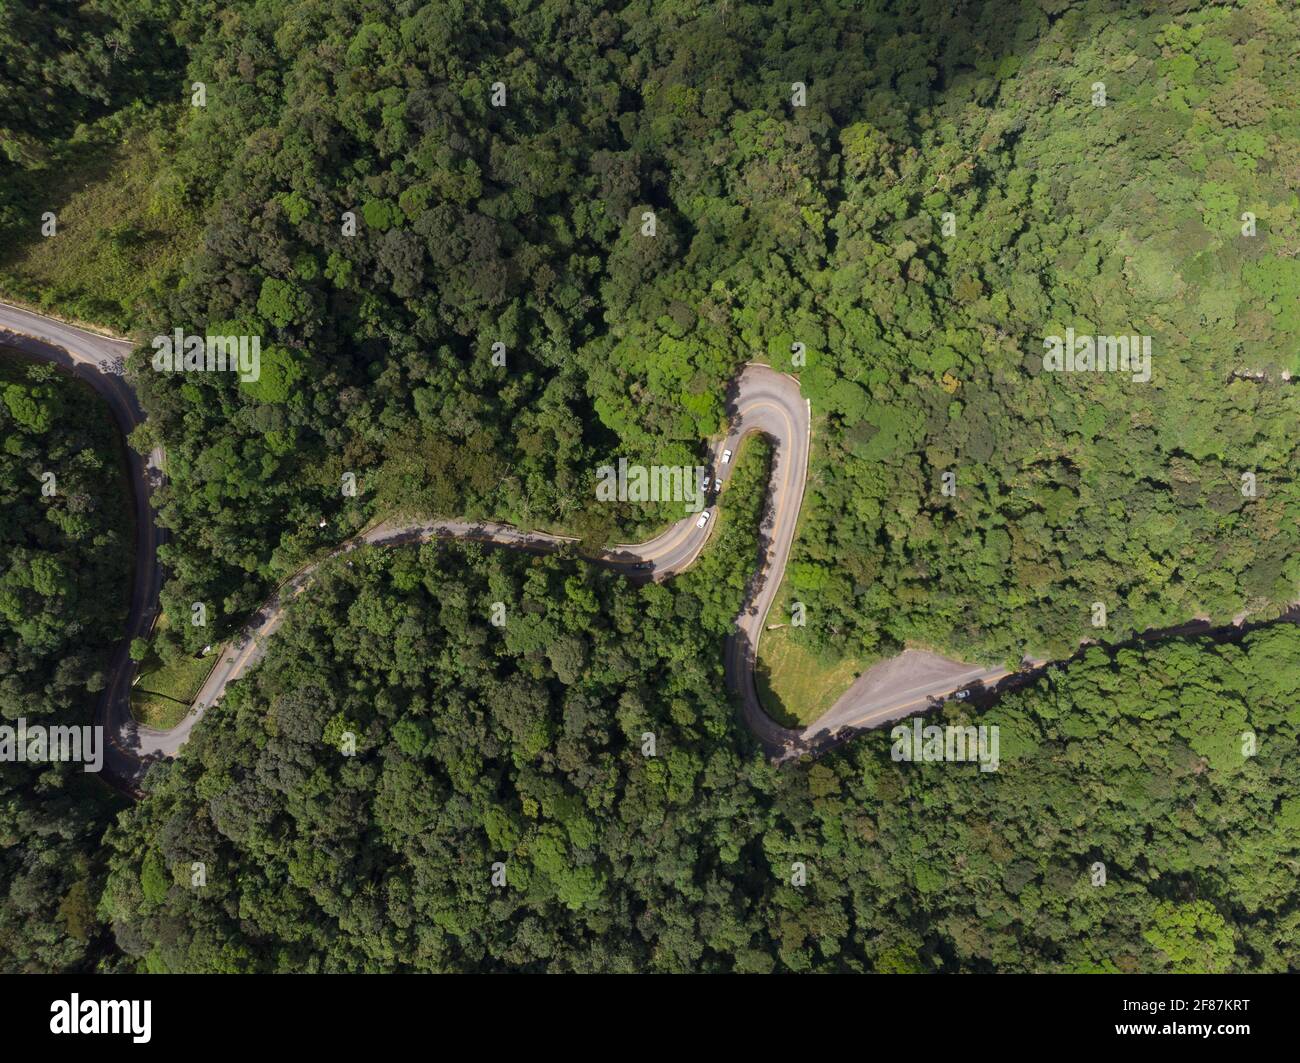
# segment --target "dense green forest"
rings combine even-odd
[[[169,482],[159,490],[169,615],[202,601],[224,634],[305,560],[392,513],[510,520],[606,543],[652,533],[677,514],[594,502],[595,469],[620,455],[645,464],[698,465],[724,423],[726,385],[749,359],[796,373],[816,415],[811,473],[786,591],[807,605],[808,625],[787,633],[821,655],[868,659],[916,644],[982,661],[1071,656],[1084,638],[1104,642],[980,714],[1002,728],[1002,769],[892,762],[884,731],[783,771],[764,762],[724,695],[721,649],[754,559],[768,448],[748,444],[701,565],[669,585],[638,587],[569,556],[545,559],[448,545],[353,554],[301,599],[269,652],[109,832],[111,872],[101,893],[98,805],[69,800],[69,780],[0,768],[11,827],[0,852],[0,958],[26,970],[121,964],[148,970],[1282,970],[1293,964],[1300,793],[1294,760],[1300,632],[1281,624],[1224,644],[1184,638],[1132,647],[1132,633],[1204,617],[1272,619],[1299,596],[1300,364],[1300,23],[1276,3],[867,0],[672,2],[329,0],[94,0],[53,10],[15,0],[0,8],[0,292],[133,332],[260,335],[261,376],[155,374],[143,345],[129,368],[149,419],[135,444],[166,446]],[[102,475],[71,503],[30,519],[39,499],[7,497],[0,525],[0,712],[86,713],[126,584],[114,477]],[[38,460],[114,461],[81,395],[42,371],[6,383],[0,430],[12,496]],[[140,209],[90,233],[117,270],[49,282],[37,267],[42,212],[127,173],[148,175]],[[1044,372],[1044,339],[1065,333],[1150,336],[1152,375]],[[115,144],[107,177],[80,169]],[[191,651],[213,632],[181,625]]]
[[[1272,615],[1296,596],[1296,446],[1300,399],[1279,375],[1298,370],[1300,89],[1289,75],[1298,29],[1275,4],[943,3],[696,4],[237,2],[213,20],[196,4],[98,1],[24,57],[5,109],[6,149],[23,167],[41,164],[36,144],[128,99],[182,106],[157,183],[171,205],[204,220],[178,281],[139,301],[134,322],[146,335],[171,329],[261,335],[267,348],[259,382],[161,376],[137,363],[153,439],[167,442],[173,478],[162,511],[174,534],[168,604],[205,600],[229,624],[312,553],[393,509],[508,519],[606,541],[661,526],[664,514],[591,503],[592,470],[618,453],[649,463],[694,464],[720,423],[726,381],[754,355],[798,372],[820,418],[814,480],[789,582],[809,608],[808,640],[860,656],[921,642],[976,656],[1061,655],[1088,635],[1113,640],[1196,616]],[[1152,337],[1152,377],[1041,374],[1042,339],[1065,330]],[[1107,630],[1091,629],[1090,605],[1107,605]],[[14,5],[10,36],[37,14]],[[343,472],[358,476],[358,498],[340,493]],[[155,76],[171,62],[173,96]]]
[[[133,536],[122,444],[107,409],[89,388],[47,365],[31,363],[10,349],[0,348],[0,725],[85,724],[126,621]],[[91,966],[103,951],[103,930],[94,913],[104,875],[99,839],[117,801],[75,763],[17,763],[6,757],[0,764],[0,970],[71,970]]]
[[[186,80],[207,86],[207,106],[186,109],[173,179],[209,221],[177,292],[147,317],[150,327],[259,333],[271,347],[257,385],[139,375],[156,436],[168,442],[175,477],[163,511],[174,530],[172,601],[208,600],[233,617],[319,546],[396,507],[505,518],[607,540],[652,526],[653,515],[590,504],[591,470],[618,452],[665,464],[694,464],[719,422],[726,381],[755,354],[798,371],[821,419],[814,479],[790,584],[811,609],[807,637],[861,654],[919,642],[991,657],[1066,653],[1088,634],[1091,602],[1106,600],[1109,639],[1198,616],[1269,615],[1295,596],[1296,458],[1300,397],[1277,380],[1297,364],[1296,177],[1300,167],[1294,20],[1264,2],[1171,14],[1164,5],[979,5],[957,12],[940,3],[886,5],[483,5],[273,3],[240,8],[194,32]],[[1153,336],[1153,377],[1040,374],[1043,337],[1064,330]],[[339,494],[342,472],[358,474],[360,497]],[[1235,370],[1269,372],[1272,384],[1231,378]],[[942,496],[942,473],[956,474],[956,497]],[[1243,472],[1257,478],[1255,498],[1239,492]],[[790,105],[792,83],[805,85],[806,106]],[[642,236],[644,212],[655,213],[656,236]]]
[[[893,762],[888,731],[877,731],[814,763],[776,770],[755,753],[723,691],[719,637],[707,628],[708,606],[682,585],[629,586],[579,561],[436,545],[355,554],[352,568],[339,563],[297,604],[264,663],[195,734],[184,756],[150,774],[148,796],[111,831],[112,870],[101,910],[121,948],[147,970],[917,971],[1285,970],[1294,960],[1296,855],[1300,848],[1300,629],[1278,624],[1235,645],[1188,641],[1109,654],[1101,647],[982,714],[980,723],[1000,726],[1000,770],[983,774],[972,764]],[[489,622],[492,601],[512,602],[504,628]],[[1255,735],[1256,754],[1242,756],[1241,733]],[[796,862],[805,865],[806,885],[791,885]]]

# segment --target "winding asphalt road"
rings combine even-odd
[[[163,453],[158,448],[145,456],[126,445],[134,508],[135,535],[131,600],[125,635],[111,658],[107,684],[93,718],[107,737],[104,772],[119,786],[133,789],[162,733],[139,728],[130,711],[130,690],[136,667],[128,656],[131,639],[148,636],[157,617],[163,575],[156,551],[167,536],[157,525],[150,500],[153,486],[162,482]],[[59,366],[90,385],[106,402],[124,438],[146,418],[124,374],[126,358],[136,345],[132,342],[103,335],[0,302],[0,344]]]
[[[780,726],[763,711],[754,678],[759,638],[779,589],[796,531],[806,481],[811,441],[811,412],[795,378],[762,365],[749,364],[731,385],[727,398],[728,433],[714,448],[710,471],[721,489],[734,466],[720,463],[724,448],[738,454],[740,441],[750,433],[763,433],[774,442],[771,484],[761,522],[759,555],[734,631],[724,647],[727,687],[738,697],[745,722],[771,757],[785,759],[824,748],[846,732],[898,719],[964,687],[1005,678],[1006,670],[981,668],[911,649],[866,671],[821,719],[801,731]],[[222,652],[189,713],[177,727],[165,732],[139,726],[130,713],[130,691],[136,668],[127,655],[130,639],[148,634],[156,618],[162,575],[156,549],[163,539],[150,504],[151,487],[161,482],[163,455],[157,450],[146,459],[130,450],[137,528],[133,593],[127,632],[111,663],[110,680],[94,717],[108,738],[104,771],[121,788],[135,793],[150,762],[175,755],[205,711],[220,700],[229,684],[247,672],[263,654],[267,641],[283,621],[289,602],[308,587],[325,558],[306,567],[284,583]],[[0,302],[0,342],[64,367],[93,386],[108,402],[124,434],[145,418],[122,370],[133,345]],[[717,524],[715,504],[703,529],[694,513],[648,542],[615,546],[592,557],[599,563],[640,578],[667,579],[691,566]],[[574,539],[497,524],[448,521],[378,525],[333,551],[332,558],[364,546],[396,545],[442,538],[475,539],[514,548],[553,551]]]

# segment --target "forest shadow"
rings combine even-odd
[[[1111,643],[1085,643],[1068,657],[1044,663],[1006,677],[997,683],[983,688],[971,697],[971,704],[982,709],[990,707],[1005,695],[1030,685],[1054,671],[1060,671],[1082,661],[1090,651],[1098,649],[1107,654],[1114,667],[1120,652],[1178,640],[1205,641],[1215,644],[1238,643],[1251,633],[1284,623],[1300,625],[1300,604],[1296,604],[1273,618],[1238,624],[1215,625],[1210,621],[1196,620],[1173,626],[1149,629],[1121,642]]]

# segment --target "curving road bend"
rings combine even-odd
[[[966,686],[1005,678],[1006,670],[981,668],[911,649],[866,671],[821,719],[799,731],[773,722],[761,706],[754,676],[760,635],[781,583],[796,531],[807,476],[811,439],[811,412],[795,378],[751,362],[732,383],[727,394],[728,433],[713,450],[710,470],[720,490],[734,466],[720,462],[724,449],[738,454],[742,438],[757,431],[774,442],[770,488],[761,522],[759,555],[733,634],[726,639],[724,664],[728,688],[739,698],[743,719],[768,754],[781,760],[822,749],[847,732],[901,718]],[[440,521],[379,524],[296,573],[262,606],[239,635],[223,647],[190,712],[178,726],[165,732],[139,726],[130,712],[130,691],[136,668],[127,653],[131,639],[147,635],[156,619],[162,576],[156,550],[163,538],[150,504],[150,492],[161,480],[163,455],[157,449],[147,458],[129,450],[136,511],[135,573],[128,630],[112,661],[109,682],[95,714],[108,739],[104,770],[118,786],[135,793],[150,762],[175,756],[205,711],[220,700],[229,684],[247,672],[262,657],[267,641],[283,621],[289,602],[309,586],[322,563],[360,547],[408,544],[438,538],[472,539],[518,549],[552,552],[575,539],[489,522]],[[133,345],[0,302],[0,340],[31,355],[63,366],[92,385],[108,402],[125,435],[145,419],[123,371]],[[635,578],[665,579],[690,567],[716,527],[716,502],[703,529],[694,513],[646,543],[617,545],[590,558]]]
[[[760,364],[749,364],[732,384],[727,397],[729,432],[714,448],[709,470],[720,490],[734,466],[720,462],[725,449],[738,454],[741,440],[752,432],[764,433],[774,441],[772,485],[760,532],[760,559],[737,622],[737,632],[726,641],[727,686],[740,697],[745,721],[771,755],[802,748],[801,734],[774,723],[761,708],[753,676],[759,633],[779,587],[794,537],[807,471],[810,440],[810,412],[796,380]],[[204,709],[218,702],[228,684],[246,672],[262,655],[266,642],[283,620],[287,604],[310,583],[321,561],[298,572],[262,608],[241,635],[223,650],[222,657],[197,696],[195,711],[161,741],[151,739],[151,747],[172,756]],[[701,529],[696,513],[686,517],[655,538],[639,544],[622,544],[588,556],[604,566],[655,579],[668,578],[691,567],[716,525],[717,504],[705,508],[711,517]],[[325,561],[363,545],[391,545],[422,542],[435,538],[473,539],[519,549],[553,551],[575,539],[542,532],[526,532],[501,523],[448,521],[381,524],[332,552]]]
[[[146,458],[127,444],[126,448],[133,497],[135,532],[132,591],[126,631],[111,659],[107,683],[95,713],[95,724],[103,726],[106,741],[104,770],[115,783],[132,789],[144,770],[140,759],[149,753],[135,738],[136,725],[130,709],[130,692],[136,665],[128,658],[131,639],[148,636],[156,620],[163,577],[156,550],[167,537],[157,524],[150,500],[153,487],[162,482],[163,453],[155,448]],[[37,359],[54,363],[90,385],[106,402],[124,438],[146,419],[133,390],[124,377],[126,358],[137,344],[103,335],[0,302],[0,343]]]

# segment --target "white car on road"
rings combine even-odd
[[[729,463],[732,457],[733,453],[731,449],[725,449],[721,458],[721,464],[725,465]]]
[[[705,527],[708,521],[710,515],[709,511],[706,510],[701,513],[696,522],[696,526],[699,528]]]

